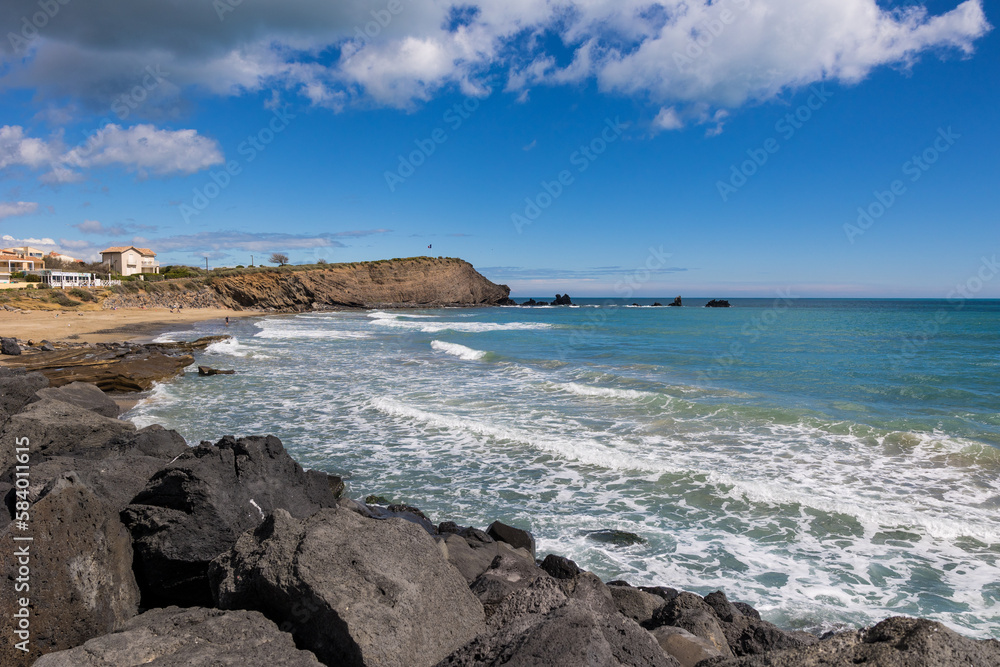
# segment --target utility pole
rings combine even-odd
[[[210,270],[209,269],[208,258],[206,255],[205,259],[206,265],[206,271]]]
[[[250,267],[252,268],[254,265],[254,255],[251,255],[251,262]]]

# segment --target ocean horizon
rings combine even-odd
[[[665,298],[574,298],[574,306],[457,308],[313,312],[210,323],[163,335],[162,340],[228,332],[233,337],[196,355],[196,364],[236,370],[237,375],[206,378],[191,374],[160,384],[126,416],[140,426],[156,423],[178,430],[192,444],[226,435],[275,434],[301,465],[345,476],[352,498],[373,494],[419,507],[436,521],[452,520],[482,527],[496,519],[531,529],[541,555],[554,552],[605,578],[705,593],[722,589],[730,599],[748,602],[778,626],[818,632],[864,626],[899,613],[935,619],[969,636],[1000,638],[1000,370],[1000,300],[729,298],[732,308],[703,308],[701,299],[684,297],[685,308],[630,307],[674,300]]]

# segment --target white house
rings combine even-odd
[[[111,247],[101,252],[102,262],[108,266],[111,273],[115,273],[125,276],[147,273],[155,274],[159,272],[160,263],[154,259],[156,255],[150,248],[138,248],[133,246],[125,247]]]

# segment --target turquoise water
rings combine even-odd
[[[226,434],[276,434],[303,465],[347,475],[354,497],[375,493],[419,506],[434,518],[484,526],[496,518],[531,528],[541,551],[566,555],[601,576],[704,592],[719,589],[758,608],[764,617],[785,627],[819,630],[868,624],[895,613],[935,618],[969,635],[1000,637],[1000,301],[735,300],[733,309],[625,307],[607,300],[580,300],[582,307],[457,309],[316,313],[236,321],[228,328],[205,324],[174,339],[224,330],[236,338],[205,350],[196,363],[238,370],[237,376],[185,377],[161,385],[128,416],[139,424],[160,423],[178,430],[192,443]],[[646,543],[623,547],[595,541],[590,532],[615,528],[639,534]]]

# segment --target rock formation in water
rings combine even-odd
[[[732,307],[728,300],[714,299],[708,302],[704,307]]]

